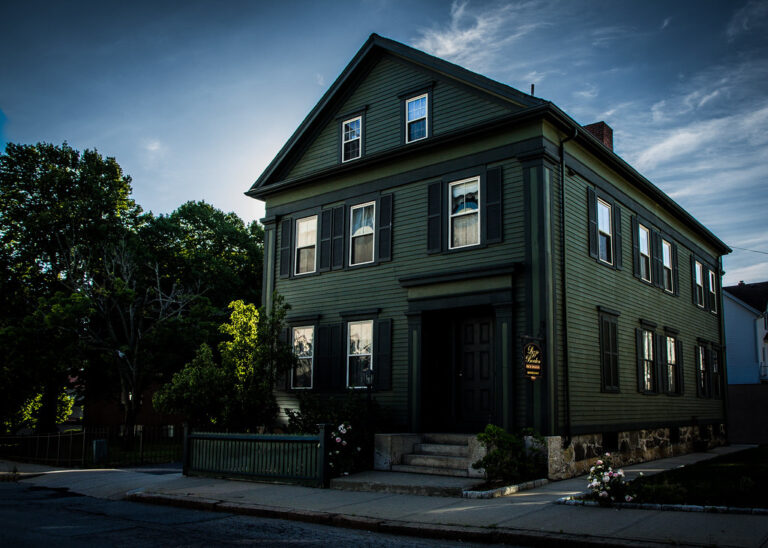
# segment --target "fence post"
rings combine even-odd
[[[143,460],[143,451],[144,429],[144,425],[142,425],[140,430],[139,449],[139,465],[143,465],[144,461]]]
[[[190,459],[190,448],[189,446],[190,442],[189,437],[190,431],[188,423],[184,422],[183,427],[183,449],[182,472],[184,476],[188,475]]]
[[[87,428],[83,425],[82,432],[83,441],[82,444],[81,467],[81,468],[85,468],[86,454],[86,448],[87,444],[86,439]]]
[[[330,462],[328,456],[328,450],[329,444],[327,443],[331,429],[331,424],[318,424],[319,438],[319,458],[320,476],[321,487],[326,488],[330,486],[331,473],[330,466]]]

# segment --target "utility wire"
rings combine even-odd
[[[730,247],[734,249],[735,249],[757,253],[768,255],[768,252],[764,251],[754,250],[746,248],[743,248],[731,245]]]

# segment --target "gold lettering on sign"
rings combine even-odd
[[[525,374],[532,380],[534,380],[540,376],[542,372],[542,354],[541,349],[538,343],[530,342],[525,345],[523,349],[523,358]]]

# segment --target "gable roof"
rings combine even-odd
[[[723,289],[740,300],[762,313],[768,309],[768,281],[762,282],[746,284],[742,282],[737,285],[723,287]]]
[[[631,181],[642,191],[700,234],[722,254],[731,253],[731,249],[689,213],[582,126],[550,101],[538,98],[459,66],[406,45],[373,33],[303,121],[264,171],[245,194],[250,197],[260,198],[277,189],[308,182],[331,171],[351,169],[364,165],[362,161],[302,176],[294,180],[278,181],[282,169],[304,140],[310,138],[313,129],[321,124],[334,104],[334,100],[349,86],[354,85],[355,77],[363,71],[368,61],[383,52],[392,54],[453,78],[465,84],[522,107],[520,111],[488,124],[509,123],[537,116],[546,117],[564,132],[572,134],[574,139],[586,147],[600,160],[608,164],[624,177]],[[429,141],[437,142],[431,139],[423,142],[419,146],[430,146]]]

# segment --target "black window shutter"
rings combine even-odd
[[[280,334],[280,340],[285,344],[292,346],[291,335],[291,328],[282,328]],[[287,371],[283,373],[282,383],[278,382],[278,387],[281,383],[286,391],[291,389],[291,383],[292,371]]]
[[[691,255],[690,261],[691,269],[691,281],[692,301],[694,305],[698,305],[697,295],[696,272],[696,263],[695,256]]]
[[[375,340],[374,361],[374,382],[376,390],[391,390],[392,384],[392,352],[391,348],[392,328],[392,319],[385,319],[377,321],[377,328]]]
[[[667,366],[666,345],[666,339],[664,335],[654,335],[654,346],[655,344],[654,354],[656,369],[656,388],[658,392],[666,392],[668,389]]]
[[[280,278],[290,277],[291,267],[291,245],[292,219],[285,219],[281,221],[280,230]]]
[[[636,328],[637,370],[637,387],[639,392],[644,392],[643,358],[643,338],[642,336],[643,330],[639,328]]]
[[[631,219],[632,235],[632,248],[633,270],[634,277],[641,278],[640,254],[639,241],[639,224],[636,217],[632,215]]]
[[[677,296],[679,293],[679,278],[678,255],[678,248],[677,244],[673,243],[672,246],[672,258],[673,280],[673,294]]]
[[[705,310],[712,311],[712,301],[710,293],[710,282],[709,269],[705,268],[703,270],[704,301]]]
[[[623,266],[622,261],[622,247],[621,212],[620,207],[614,203],[612,207],[613,211],[614,239],[614,244],[615,259],[614,264],[616,269],[622,269]]]
[[[679,394],[684,394],[684,367],[683,350],[683,346],[682,342],[677,338],[675,342],[676,348],[677,370],[677,382],[678,380],[677,389]]]
[[[330,377],[332,389],[343,389],[346,384],[346,362],[345,343],[343,339],[345,332],[343,324],[335,324],[330,327],[330,357],[331,355],[330,366],[331,372]]]
[[[331,262],[332,222],[332,210],[323,210],[320,215],[320,234],[318,270],[321,271],[326,271],[330,270]]]
[[[427,219],[427,253],[437,253],[442,251],[442,229],[443,225],[442,218],[442,182],[436,182],[429,185],[428,190]]]
[[[331,266],[334,270],[344,268],[344,256],[345,224],[344,205],[333,208],[332,224],[331,261]]]
[[[696,345],[695,350],[696,352],[694,361],[696,374],[695,376],[696,380],[697,394],[698,397],[704,397],[704,391],[702,387],[704,380],[704,372],[701,367],[699,361],[699,356],[702,351],[702,347]],[[704,350],[704,368],[706,368],[706,353]]]
[[[331,385],[331,370],[332,366],[331,357],[331,330],[330,326],[320,326],[317,330],[317,337],[314,379],[314,388],[318,390],[323,390],[328,389]]]
[[[378,257],[379,261],[388,261],[392,259],[392,230],[393,208],[393,194],[382,195],[379,202],[379,208],[378,251]]]
[[[487,170],[485,179],[486,183],[484,203],[485,229],[486,229],[485,240],[486,243],[497,243],[503,241],[503,213],[502,200],[503,190],[502,169],[500,166]]]
[[[594,258],[598,258],[598,236],[597,213],[597,197],[595,191],[591,188],[587,188],[588,200],[588,243],[590,256]]]
[[[663,287],[663,269],[662,244],[662,240],[660,235],[657,231],[652,231],[652,271],[653,285],[657,287]]]

